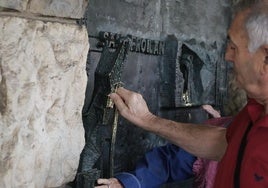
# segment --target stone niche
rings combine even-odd
[[[51,10],[67,6],[59,6],[65,4],[70,8],[59,15],[47,12],[34,12],[39,14],[34,14],[31,7],[36,5],[38,1],[8,1],[2,0],[0,4],[0,149],[0,188],[12,188],[61,187],[74,179],[78,167],[80,154],[84,145],[84,130],[81,115],[87,81],[86,69],[86,60],[89,47],[87,31],[85,27],[78,26],[72,17],[80,17],[85,7],[85,1],[76,1],[77,6],[67,0],[60,3],[55,1],[40,1],[40,11],[44,7]],[[41,21],[39,13],[46,17],[52,21]],[[69,17],[55,20],[50,16]],[[70,7],[77,12],[72,12]]]

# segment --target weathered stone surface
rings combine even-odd
[[[89,47],[86,29],[73,25],[27,20],[13,17],[0,17],[0,145],[1,149],[0,156],[0,187],[6,188],[17,187],[23,188],[44,187],[56,187],[72,180],[75,176],[81,151],[84,145],[84,131],[81,118],[81,113],[87,79],[85,69],[87,53]]]
[[[0,3],[0,7],[17,10],[20,11],[24,11],[28,12],[35,13],[47,16],[52,16],[70,18],[79,18],[83,17],[83,15],[87,6],[88,0],[74,0],[76,1],[70,0],[30,0],[32,1],[26,0],[1,0]]]
[[[1,0],[0,3],[0,7],[1,7],[17,10],[22,11],[26,10],[27,6],[29,0],[11,0],[13,1],[9,0]]]
[[[70,0],[41,0],[43,1],[37,0],[32,0],[30,3],[29,7],[29,11],[33,13],[38,13],[44,15],[54,16],[61,17],[75,18],[79,18],[83,17],[84,12],[87,5],[87,0],[74,0],[76,1]]]

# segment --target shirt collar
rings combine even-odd
[[[247,106],[246,106],[248,114],[252,122],[254,123],[258,120],[262,118],[263,113],[264,109],[264,106],[257,102],[255,99],[249,98],[248,101]]]

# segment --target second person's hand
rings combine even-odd
[[[105,179],[101,179],[101,178],[97,180],[98,185],[93,188],[123,188],[122,184],[118,181],[119,180],[115,178]]]

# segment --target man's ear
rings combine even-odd
[[[262,58],[261,58],[263,61],[263,65],[260,73],[262,74],[260,75],[268,75],[268,45],[264,45],[261,47],[261,51],[262,55],[261,53]]]
[[[268,64],[268,45],[264,45],[265,61],[264,59],[265,64]]]

